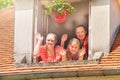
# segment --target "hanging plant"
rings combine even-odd
[[[69,15],[70,15],[75,12],[75,8],[68,2],[66,2],[63,0],[53,0],[53,1],[46,4],[45,5],[45,12],[48,16],[49,15],[53,14],[54,16],[55,21],[61,23],[65,21],[66,20],[66,16]]]

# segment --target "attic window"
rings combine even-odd
[[[35,20],[36,20],[35,25],[36,25],[35,30],[36,32],[34,33],[40,33],[43,37],[44,35],[44,39],[43,44],[45,44],[45,37],[46,37],[48,33],[54,33],[56,34],[58,39],[56,40],[58,40],[56,45],[60,45],[62,35],[66,33],[69,36],[66,42],[65,41],[65,45],[64,47],[66,48],[69,41],[76,36],[75,34],[75,30],[76,26],[81,25],[85,25],[88,29],[89,20],[88,22],[89,12],[89,1],[87,0],[75,0],[75,3],[74,0],[69,0],[67,1],[71,1],[72,5],[74,6],[77,11],[74,14],[74,15],[67,16],[67,20],[65,22],[61,23],[56,23],[54,20],[53,15],[45,15],[45,10],[43,4],[40,3],[45,3],[47,1],[53,1],[51,0],[38,0],[39,2],[37,4],[37,9],[38,7],[37,11],[38,10],[36,14],[38,14],[38,15]]]

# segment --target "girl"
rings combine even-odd
[[[82,50],[79,49],[80,45],[80,43],[78,39],[76,38],[72,38],[69,42],[68,47],[67,45],[66,56],[66,60],[83,60],[83,57],[85,53],[85,50],[81,49]]]

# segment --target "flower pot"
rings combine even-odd
[[[53,12],[54,16],[54,20],[59,23],[65,22],[67,14],[67,11],[62,12],[64,13],[58,15],[57,12]]]

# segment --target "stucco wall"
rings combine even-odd
[[[22,58],[27,55],[27,57],[29,57],[27,61],[30,62],[31,58],[30,60],[31,56],[30,58],[32,51],[32,35],[33,19],[33,0],[14,0],[15,6],[15,25],[14,40],[14,55],[16,56],[14,56],[16,63],[18,63],[21,61],[17,61],[21,58]]]
[[[89,29],[90,31],[89,36],[90,34],[89,38],[90,36],[90,40],[89,44],[90,43],[89,47],[90,51],[90,54],[94,55],[95,52],[104,52],[106,56],[109,52],[110,48],[110,20],[109,22],[110,18],[110,0],[92,0],[91,3],[90,18],[90,29]]]

